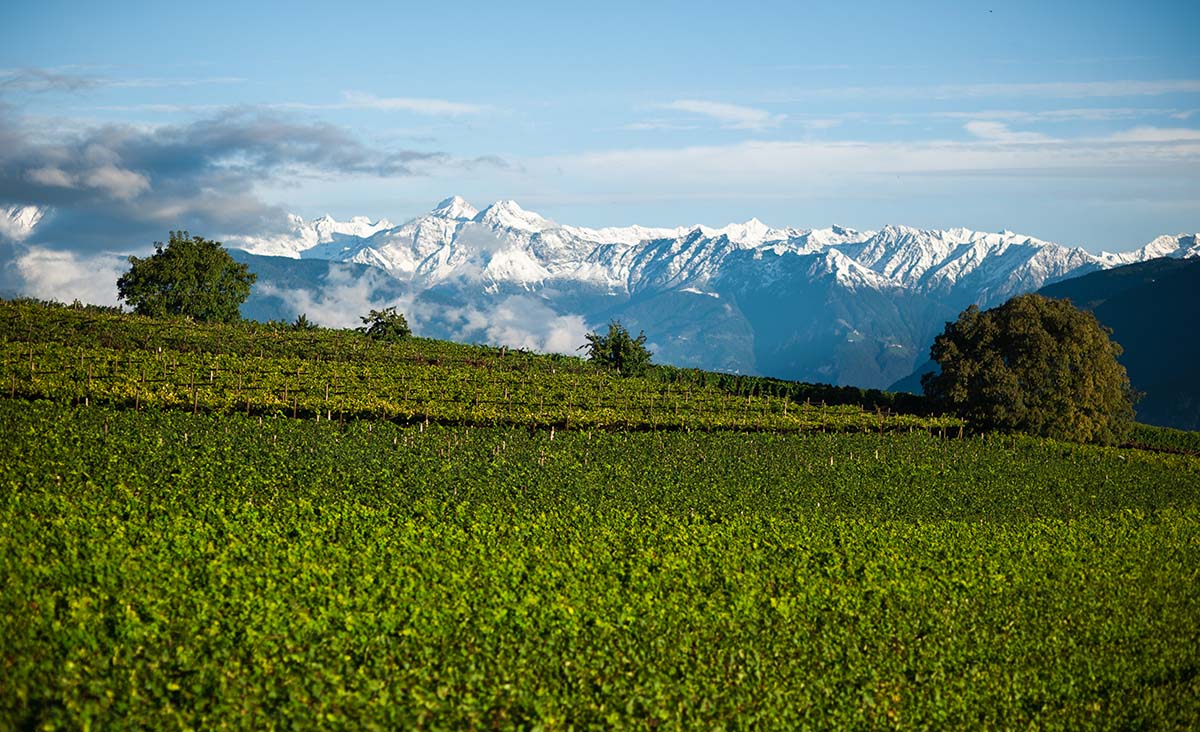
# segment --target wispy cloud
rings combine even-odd
[[[622,125],[620,129],[630,131],[684,131],[698,129],[697,125],[676,123],[664,120],[655,119],[653,120],[646,120]]]
[[[1084,121],[1106,121],[1141,118],[1153,116],[1174,116],[1176,110],[1167,108],[1120,107],[1118,108],[1077,108],[1036,110],[1032,111],[999,109],[972,111],[933,112],[910,115],[928,118],[999,120],[1010,122],[1061,122]]]
[[[820,97],[830,98],[909,99],[1017,98],[1054,98],[1061,99],[1137,97],[1200,93],[1200,79],[1178,79],[1174,80],[1122,80],[1079,82],[993,83],[967,84],[872,86],[852,86],[784,92],[766,97],[771,102],[798,102]]]
[[[45,92],[56,91],[73,92],[99,88],[149,89],[245,83],[245,77],[225,76],[194,78],[178,78],[156,77],[123,78],[83,72],[81,66],[49,68],[26,67],[13,69],[0,69],[0,92]],[[343,91],[340,101],[324,102],[284,102],[256,105],[260,109],[291,110],[340,110],[355,109],[408,112],[423,115],[452,117],[483,114],[492,110],[490,106],[480,104],[437,98],[413,97],[388,97],[355,90]],[[140,104],[108,105],[95,108],[106,111],[181,113],[210,112],[227,106],[181,103],[144,103]]]
[[[346,92],[344,95],[347,105],[357,108],[368,109],[405,111],[428,115],[443,115],[452,116],[480,114],[488,110],[487,106],[432,98],[390,97],[381,97],[361,92]]]
[[[77,91],[93,87],[100,83],[99,79],[64,70],[45,68],[21,68],[17,69],[0,69],[0,92],[11,91],[43,92],[54,91]]]
[[[156,88],[189,87],[204,85],[221,85],[246,83],[247,79],[243,77],[174,78],[151,78],[112,79],[104,81],[104,85],[119,88]]]
[[[69,66],[51,68],[25,67],[13,69],[0,69],[0,92],[75,92],[103,87],[116,88],[155,88],[188,87],[203,85],[243,84],[247,79],[241,77],[174,78],[156,77],[130,78],[117,78],[80,71],[85,67]]]
[[[383,97],[359,92],[344,92],[341,101],[329,102],[280,102],[249,105],[242,108],[276,112],[305,111],[371,110],[407,112],[431,117],[457,117],[483,114],[491,110],[490,106],[433,98]],[[144,103],[140,104],[104,105],[88,108],[99,111],[140,112],[175,114],[211,113],[229,109],[229,105],[179,103]]]
[[[1170,128],[1148,127],[1143,126],[1111,135],[1110,139],[1117,142],[1150,143],[1191,142],[1200,141],[1200,130],[1187,128]]]
[[[1052,138],[1038,132],[1020,132],[1011,130],[1006,124],[996,121],[975,120],[967,123],[964,127],[971,134],[981,139],[990,141],[1013,144],[1028,143],[1044,143],[1051,142]]]
[[[787,116],[779,114],[774,115],[763,109],[712,101],[684,99],[658,105],[660,109],[679,111],[704,116],[715,120],[723,127],[730,129],[759,130],[778,126]]]
[[[362,109],[366,110],[399,111],[431,116],[451,116],[478,115],[490,111],[491,107],[485,105],[434,98],[400,97],[381,97],[368,93],[356,91],[343,92],[342,101],[325,103],[287,102],[264,106],[277,109],[329,110]]]
[[[679,196],[702,190],[725,196],[725,191],[826,189],[866,178],[890,178],[903,175],[937,175],[972,176],[1011,173],[1044,176],[1109,176],[1135,170],[1194,177],[1200,158],[1200,131],[1138,128],[1110,136],[1062,140],[1012,130],[997,123],[978,122],[968,128],[977,139],[912,142],[832,141],[748,141],[736,144],[663,148],[620,149],[552,158],[546,165],[594,184],[609,180],[638,180],[647,191],[667,187]]]

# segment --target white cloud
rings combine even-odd
[[[449,116],[477,114],[487,111],[485,106],[433,98],[380,97],[360,92],[345,92],[344,97],[347,104],[356,108],[408,111],[426,115]]]
[[[1200,143],[1179,133],[1169,136],[1160,132],[1132,131],[1123,136],[1069,140],[1036,140],[1004,127],[975,125],[979,139],[966,141],[880,142],[852,141],[749,141],[728,145],[620,149],[549,158],[540,162],[546,172],[559,171],[594,186],[612,182],[637,181],[640,189],[670,189],[676,197],[698,192],[724,196],[732,192],[791,191],[793,196],[847,185],[871,176],[891,178],[902,174],[943,174],[970,175],[1014,171],[1052,175],[1057,173],[1110,175],[1130,169],[1191,171],[1200,161]]]
[[[128,268],[126,259],[117,255],[107,254],[87,256],[72,252],[33,248],[16,258],[16,269],[22,280],[22,293],[33,297],[69,303],[76,299],[85,303],[101,305],[118,305],[116,281]]]
[[[587,329],[582,315],[558,313],[538,298],[522,295],[510,296],[487,308],[445,306],[409,297],[382,299],[377,293],[385,275],[370,272],[356,277],[350,270],[334,265],[319,290],[274,287],[269,283],[256,284],[258,294],[279,297],[290,310],[326,327],[356,327],[361,324],[360,317],[370,311],[393,306],[406,315],[416,334],[442,333],[459,342],[480,342],[544,352],[574,353],[583,342]]]
[[[108,80],[101,83],[105,85],[120,88],[159,88],[186,87],[202,85],[224,85],[245,83],[248,79],[241,77],[210,77],[208,78],[180,79],[156,78],[141,78]]]
[[[939,87],[945,92],[953,93],[958,92],[968,96],[1042,96],[1058,98],[1153,96],[1180,93],[1200,93],[1200,80],[1115,80],[1111,81],[1079,82],[1012,83],[1000,83]]]
[[[736,129],[759,130],[777,126],[785,119],[785,115],[773,115],[765,110],[743,106],[703,100],[677,100],[660,106],[659,108],[696,114],[708,117],[720,123],[723,128]]]
[[[73,177],[59,168],[51,166],[46,166],[28,171],[27,176],[30,180],[38,184],[56,187],[69,188],[74,187],[75,183]]]
[[[964,127],[971,134],[984,140],[1006,143],[1043,143],[1050,142],[1051,138],[1037,132],[1018,132],[1010,130],[1003,122],[976,120],[967,123]]]
[[[801,125],[805,128],[811,130],[824,130],[836,128],[841,125],[842,121],[835,118],[814,118],[801,121]]]
[[[1200,130],[1187,128],[1164,128],[1141,126],[1122,132],[1113,134],[1109,139],[1119,142],[1152,143],[1187,142],[1200,141]]]
[[[1174,109],[1123,107],[1121,108],[1075,108],[1033,111],[1015,110],[983,110],[971,112],[934,112],[900,116],[976,120],[1002,120],[1012,122],[1106,121],[1152,116],[1171,115]]]
[[[104,165],[89,171],[83,175],[83,183],[89,187],[104,191],[115,198],[122,200],[128,200],[149,189],[149,181],[144,175],[112,165]]]
[[[918,86],[841,87],[796,91],[776,95],[771,101],[805,101],[814,97],[851,98],[958,99],[968,97],[988,98],[1003,97],[1012,98],[1045,97],[1061,99],[1096,98],[1111,98],[1200,93],[1200,79],[1181,79],[1177,80],[1120,80],[1085,82],[993,83],[973,84],[953,84]]]
[[[402,312],[409,313],[411,309],[411,299],[384,300],[376,295],[379,275],[371,273],[356,278],[348,267],[332,265],[319,291],[300,288],[277,288],[266,282],[256,285],[258,295],[279,297],[297,315],[303,313],[310,320],[325,327],[338,328],[351,328],[361,326],[361,317],[371,311],[393,306]]]
[[[484,114],[493,108],[485,105],[434,98],[398,97],[381,97],[369,93],[354,91],[347,91],[342,93],[342,101],[328,102],[281,102],[247,106],[240,109],[321,111],[334,110],[368,110],[408,112],[433,117],[453,117]],[[196,113],[217,112],[230,109],[228,105],[202,104],[147,103],[126,105],[103,105],[88,108],[100,111],[171,113]]]
[[[629,131],[681,131],[698,129],[696,125],[690,125],[674,123],[661,120],[647,120],[643,121],[630,123],[622,126],[621,129]]]
[[[584,341],[587,330],[583,317],[575,314],[559,314],[539,300],[528,296],[515,295],[507,298],[498,305],[485,312],[475,310],[465,315],[469,327],[462,329],[459,334],[460,341],[470,339],[472,330],[482,330],[487,343],[537,351],[573,354]]]
[[[491,110],[489,106],[434,98],[396,97],[381,97],[368,93],[356,91],[343,92],[343,101],[326,103],[287,102],[263,106],[272,109],[326,110],[360,109],[409,112],[430,116],[460,116],[481,114]]]

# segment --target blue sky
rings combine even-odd
[[[891,223],[937,228],[1009,229],[1095,251],[1132,249],[1160,234],[1200,230],[1200,114],[1200,5],[1193,3],[751,3],[522,3],[362,3],[345,6],[295,3],[38,3],[6,7],[0,19],[0,203],[49,205],[55,212],[26,244],[49,247],[133,251],[179,227],[210,236],[258,233],[280,227],[284,212],[407,219],[457,192],[478,205],[507,197],[560,222],[587,225],[718,225],[755,216],[776,226],[876,228]]]

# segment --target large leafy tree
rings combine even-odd
[[[364,333],[373,340],[386,341],[398,341],[411,336],[411,330],[406,318],[393,306],[380,310],[370,310],[369,315],[359,317],[363,324],[358,330]]]
[[[1122,351],[1092,314],[1077,309],[1069,302],[1031,294],[1017,297],[996,308],[981,312],[975,305],[968,308],[936,338],[930,354],[942,369],[921,378],[925,393],[939,407],[961,415],[980,428],[1023,432],[1061,439],[1088,442],[1112,443],[1126,437],[1133,423],[1135,395],[1123,366],[1116,360]]]
[[[645,346],[646,336],[641,331],[635,339],[617,320],[609,323],[607,333],[603,334],[595,332],[589,333],[585,336],[588,342],[579,350],[586,349],[589,361],[624,375],[633,375],[643,372],[650,363],[651,353]]]
[[[156,316],[179,315],[201,321],[232,322],[240,319],[239,307],[247,298],[257,275],[248,272],[248,266],[235,261],[219,242],[191,236],[187,231],[171,231],[167,245],[155,241],[156,252],[147,258],[129,257],[130,269],[117,280],[119,298],[132,306],[137,313]]]

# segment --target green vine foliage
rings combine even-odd
[[[89,407],[0,399],[0,729],[893,729],[1189,729],[1200,716],[1200,601],[1194,575],[1200,560],[1200,459],[1007,436],[947,440],[922,432],[895,434],[568,431],[324,421]]]
[[[0,393],[65,402],[157,409],[291,416],[315,419],[359,418],[469,425],[520,425],[573,428],[907,431],[918,430],[961,433],[961,419],[811,402],[804,391],[736,379],[703,382],[693,378],[629,377],[594,368],[584,360],[410,338],[394,341],[368,339],[352,331],[296,330],[287,326],[250,324],[216,325],[105,314],[14,303],[0,306]]]
[[[622,376],[579,359],[407,338],[389,343],[342,330],[295,330],[287,324],[210,324],[24,302],[0,305],[0,729],[1193,729],[1200,718],[1200,465],[1194,434],[1137,427],[1135,441],[1156,451],[1103,447],[1007,433],[964,434],[962,419],[851,404],[824,405],[812,397],[855,393],[719,374],[650,368],[644,376]]]

